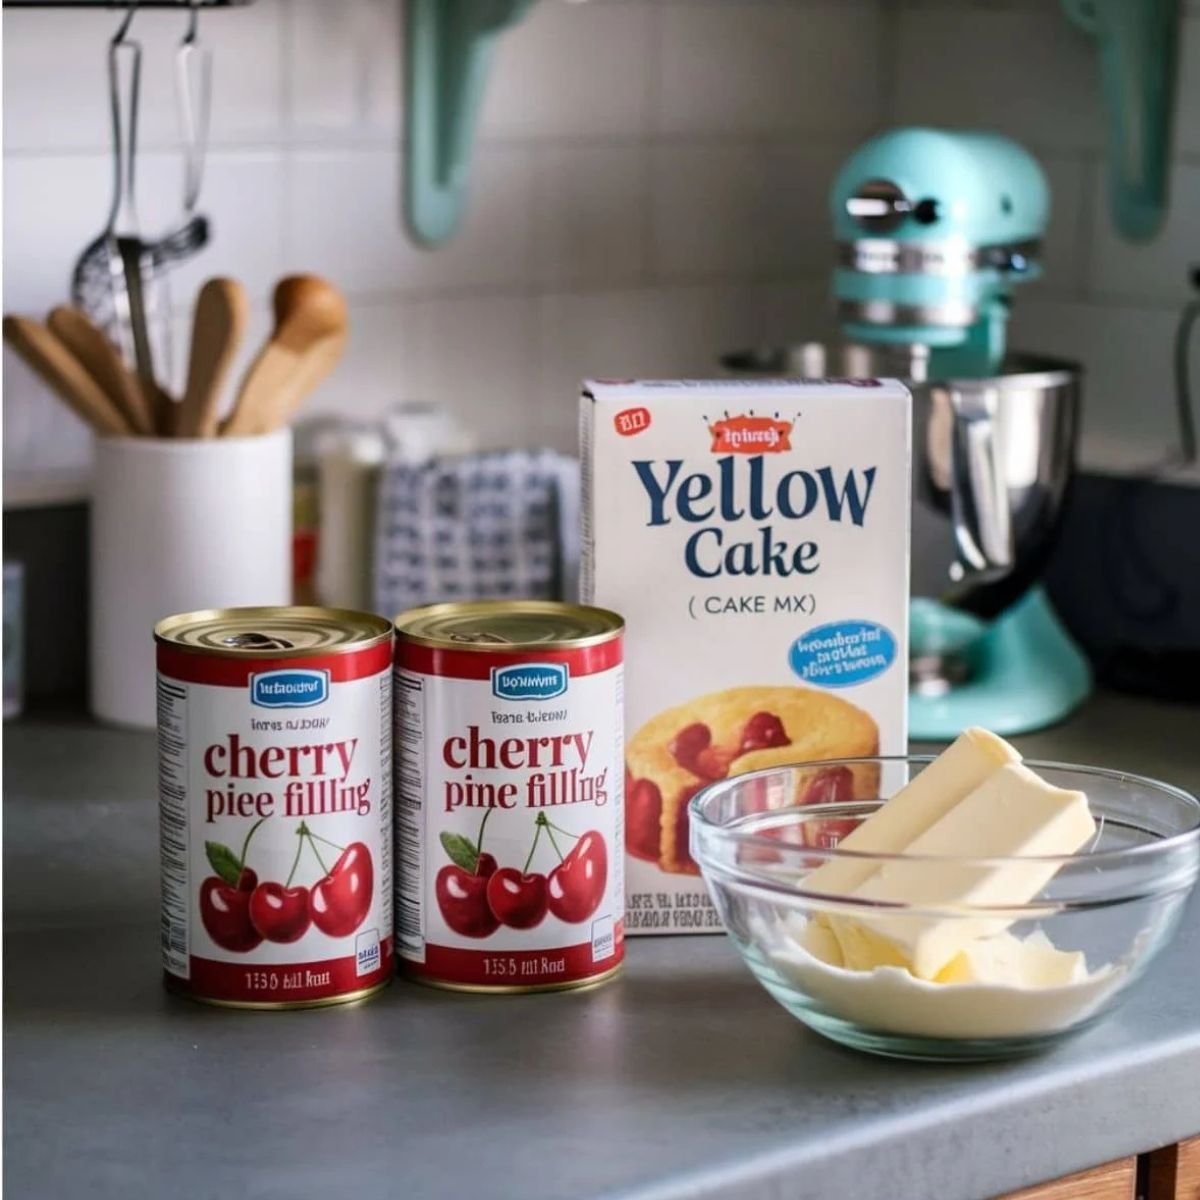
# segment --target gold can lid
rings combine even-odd
[[[602,643],[621,636],[625,623],[617,613],[601,608],[550,601],[478,601],[434,604],[410,610],[396,617],[396,630],[403,639],[434,648],[500,652],[517,648],[559,649],[580,647]]]
[[[156,625],[154,635],[157,642],[200,653],[230,657],[267,658],[275,659],[361,650],[388,639],[392,632],[391,623],[378,615],[351,610],[302,606],[279,606],[204,610],[165,618]]]

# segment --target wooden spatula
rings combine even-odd
[[[52,309],[47,319],[47,325],[86,370],[114,404],[136,433],[144,435],[153,435],[155,431],[154,416],[151,406],[134,375],[125,365],[118,350],[80,309],[64,305]]]
[[[270,339],[249,369],[242,383],[233,413],[222,428],[224,436],[242,436],[263,433],[275,428],[280,413],[290,412],[296,401],[297,379],[303,379],[303,372],[316,370],[312,355],[323,341],[326,362],[332,343],[326,339],[344,337],[347,326],[347,305],[341,293],[329,283],[311,274],[284,278],[277,286],[274,294],[275,328]]]
[[[277,390],[266,406],[265,428],[270,431],[288,425],[302,402],[333,370],[343,353],[348,340],[347,331],[342,331],[326,335],[313,342],[308,349],[298,356],[295,369],[285,384]]]
[[[249,315],[249,302],[241,283],[231,278],[214,278],[205,283],[198,294],[193,317],[193,327],[186,389],[178,412],[175,432],[182,437],[212,437],[218,433],[218,412],[222,387],[244,334]]]
[[[69,407],[99,434],[131,435],[134,428],[109,397],[55,333],[37,321],[16,316],[6,316],[3,321],[4,338],[22,358]]]

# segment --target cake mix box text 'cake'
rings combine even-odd
[[[703,932],[720,926],[690,852],[687,802],[714,780],[756,769],[797,762],[903,753],[906,747],[911,401],[906,387],[894,380],[589,382],[583,393],[584,531],[583,600],[622,611],[626,619],[626,928],[629,933]],[[878,772],[867,765],[801,772],[795,803],[830,803],[878,796]]]

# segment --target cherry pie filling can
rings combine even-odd
[[[398,616],[395,702],[397,751],[396,900],[398,953],[404,972],[418,981],[453,989],[508,992],[573,988],[601,982],[618,971],[624,953],[623,806],[623,620],[607,610],[542,601],[490,601],[433,605]]]
[[[170,617],[156,625],[163,964],[166,986],[198,1000],[238,1007],[277,1008],[321,1006],[360,999],[383,987],[393,974],[391,692],[394,639],[390,622],[369,614],[313,607],[216,609]]]

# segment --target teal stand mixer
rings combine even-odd
[[[837,254],[832,286],[844,342],[802,344],[784,350],[728,355],[722,362],[733,373],[900,376],[909,380],[914,394],[913,599],[910,670],[910,734],[917,740],[946,740],[975,723],[1007,735],[1043,727],[1065,717],[1088,695],[1091,671],[1037,585],[1057,527],[1072,469],[1080,405],[1080,370],[1075,364],[1007,351],[1007,325],[1013,293],[1019,284],[1039,276],[1038,251],[1049,213],[1048,187],[1038,163],[1016,143],[997,135],[922,128],[887,131],[863,145],[839,171],[830,196]]]

